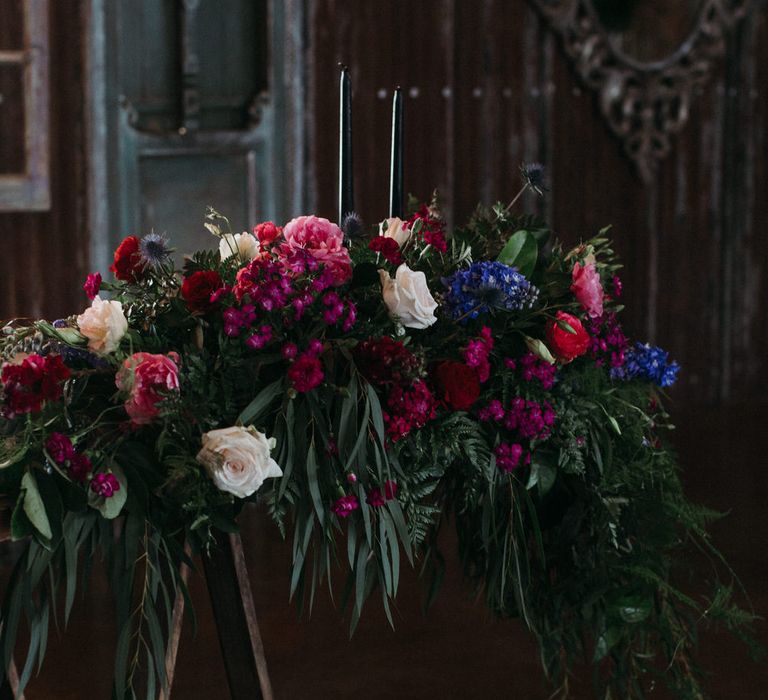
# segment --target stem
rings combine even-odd
[[[504,210],[504,213],[508,213],[513,206],[519,199],[523,194],[529,187],[529,183],[526,183],[521,189],[515,196],[512,201],[508,204]]]

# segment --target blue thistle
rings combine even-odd
[[[473,263],[470,267],[457,271],[442,281],[447,289],[445,296],[446,305],[453,318],[464,322],[481,314],[495,310],[516,311],[531,307],[538,298],[539,290],[514,268],[499,262],[484,261]]]
[[[521,165],[521,173],[525,184],[535,191],[537,194],[542,195],[547,189],[544,184],[544,166],[539,163],[530,163]]]
[[[141,239],[139,247],[142,262],[147,266],[157,268],[163,265],[170,256],[173,251],[168,245],[168,241],[167,237],[161,234],[151,233]]]
[[[364,232],[364,224],[362,218],[355,212],[350,212],[345,215],[342,222],[341,228],[346,239],[353,239],[363,234]]]

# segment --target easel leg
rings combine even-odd
[[[176,594],[172,616],[171,631],[166,650],[165,662],[166,684],[161,690],[158,696],[158,700],[169,700],[170,697],[183,621],[185,601],[184,597],[180,591]],[[179,572],[180,578],[187,585],[190,571],[188,566],[182,562]],[[184,549],[186,556],[191,557],[191,546],[186,542]]]
[[[203,557],[204,568],[229,684],[231,700],[273,700],[273,696],[261,636],[259,630],[240,534],[221,534],[217,538],[218,547],[208,557]]]

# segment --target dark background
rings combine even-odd
[[[330,219],[336,216],[337,62],[350,65],[354,84],[354,145],[357,210],[368,222],[386,216],[390,106],[392,86],[401,85],[406,95],[406,190],[427,198],[437,187],[449,219],[460,223],[478,203],[510,198],[519,189],[519,163],[536,160],[547,165],[549,191],[543,199],[525,195],[522,209],[544,215],[567,243],[575,243],[608,224],[625,265],[625,325],[634,336],[664,345],[683,366],[680,382],[671,392],[675,437],[691,497],[730,514],[713,527],[713,535],[746,585],[758,614],[768,615],[767,421],[768,319],[768,181],[766,138],[768,116],[768,19],[765,2],[753,2],[747,18],[728,34],[726,51],[691,107],[690,119],[652,179],[644,183],[601,116],[595,96],[579,80],[556,35],[529,2],[449,0],[353,2],[310,0],[284,4],[301,19],[294,38],[300,49],[303,98],[291,117],[303,127],[301,197],[257,210],[297,215],[290,202]],[[441,596],[427,618],[421,615],[417,577],[406,573],[393,633],[374,602],[352,641],[347,639],[347,623],[326,597],[321,597],[311,618],[299,620],[287,601],[289,552],[264,514],[249,513],[244,520],[244,541],[273,685],[277,698],[546,698],[550,692],[540,679],[536,646],[516,621],[492,621],[458,576],[455,558]],[[90,260],[95,236],[115,240],[134,231],[98,231],[89,220],[94,155],[89,143],[88,104],[93,72],[87,37],[93,3],[57,0],[50,3],[51,209],[40,213],[0,213],[0,318],[78,313],[85,304],[81,281],[98,265]],[[79,602],[67,633],[53,641],[41,676],[30,685],[29,699],[107,697],[114,641],[108,592],[99,580]],[[204,585],[197,576],[193,588],[201,625],[196,639],[183,636],[174,698],[226,698],[225,679]],[[731,637],[709,636],[702,641],[702,664],[710,671],[713,698],[763,698],[768,675]],[[0,0],[0,40],[10,35],[14,0]],[[16,547],[0,544],[0,571],[7,573]],[[575,697],[590,697],[588,674],[574,679]],[[0,133],[0,154],[13,161],[13,145]],[[691,561],[693,585],[708,575],[703,565]],[[636,46],[655,40],[651,30],[633,37]],[[270,86],[272,99],[278,99],[280,85]],[[294,177],[276,168],[273,178]],[[766,641],[766,623],[757,626]]]

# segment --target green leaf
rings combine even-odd
[[[263,389],[240,414],[237,419],[237,423],[243,425],[247,425],[255,423],[267,409],[277,396],[283,393],[283,381],[281,377]]]
[[[22,478],[21,487],[24,494],[23,509],[29,520],[39,533],[47,540],[51,540],[53,535],[49,518],[34,475],[30,472],[26,472]]]
[[[556,361],[548,348],[544,342],[540,340],[526,336],[524,336],[526,345],[531,352],[542,360],[554,365]]]
[[[551,489],[555,482],[557,475],[557,468],[545,462],[534,460],[531,466],[530,474],[526,488],[530,490],[537,485],[542,496],[544,495]]]
[[[566,321],[561,319],[557,319],[556,322],[557,326],[568,333],[575,335],[577,331]]]
[[[24,501],[24,492],[21,492],[12,513],[11,520],[11,534],[14,541],[20,540],[33,534],[34,528],[26,514],[23,507]]]
[[[608,627],[605,631],[598,639],[596,643],[593,659],[594,664],[601,661],[619,641],[621,634],[620,628],[612,627]]]
[[[309,447],[306,460],[307,474],[309,488],[318,520],[321,525],[325,522],[325,511],[318,481],[318,468],[314,442],[312,442]]]
[[[528,230],[520,230],[513,234],[502,249],[497,258],[498,261],[507,265],[516,267],[522,275],[529,277],[534,271],[538,255],[538,245],[534,236]]]

